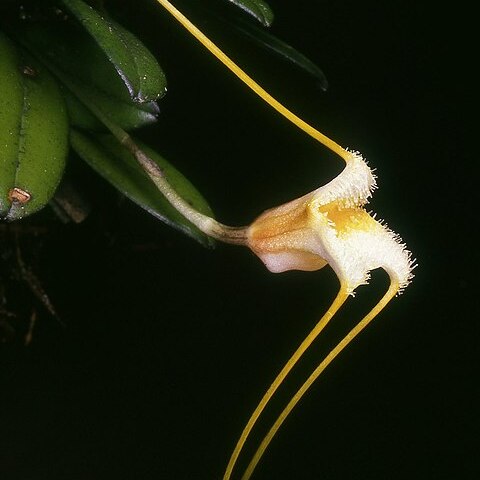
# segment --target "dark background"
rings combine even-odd
[[[341,144],[361,151],[376,170],[379,185],[370,205],[403,238],[419,262],[414,282],[323,375],[280,430],[253,478],[286,480],[401,479],[479,479],[478,444],[478,294],[475,290],[477,274],[475,139],[471,127],[473,41],[469,37],[471,12],[430,2],[328,2],[271,0],[277,18],[271,31],[314,60],[325,71],[331,87],[323,94],[311,80],[210,21],[201,25],[243,66],[285,104]],[[37,305],[39,316],[31,345],[23,348],[21,338],[0,347],[0,476],[1,480],[219,479],[247,417],[277,372],[332,300],[338,286],[333,272],[271,274],[245,249],[221,245],[210,251],[160,223],[130,203],[119,200],[112,188],[73,161],[68,172],[78,181],[95,208],[82,225],[58,225],[45,213],[30,221],[48,224],[49,235],[34,241],[22,238],[25,259],[31,261],[67,328],[63,328]],[[176,25],[153,1],[123,2],[116,16],[139,35],[158,57],[170,82],[159,124],[140,133],[202,190],[221,222],[234,225],[246,224],[265,209],[299,196],[328,181],[342,169],[341,162],[266,107]],[[286,384],[251,439],[256,440],[324,353],[374,304],[387,286],[387,276],[375,271],[370,286],[360,288],[323,337],[314,346]]]

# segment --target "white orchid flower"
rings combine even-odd
[[[135,157],[171,204],[203,232],[224,242],[248,246],[264,263],[269,270],[277,273],[292,270],[315,271],[329,264],[340,280],[339,292],[327,311],[284,366],[258,404],[243,430],[230,458],[223,479],[230,480],[238,458],[255,424],[266,406],[292,368],[346,300],[359,286],[368,282],[371,270],[383,268],[390,277],[390,284],[385,294],[365,317],[334,347],[290,400],[260,444],[241,479],[248,480],[272,439],[288,415],[317,378],[332,361],[380,312],[396,294],[400,293],[411,282],[413,265],[410,253],[397,235],[364,209],[376,185],[374,175],[360,154],[344,149],[291,112],[269,94],[229,58],[177,9],[167,0],[156,0],[232,72],[267,103],[299,128],[341,157],[346,163],[344,170],[329,183],[302,197],[262,213],[250,226],[238,228],[226,226],[196,211],[175,192],[156,165],[134,143],[127,133],[109,125],[110,130]]]
[[[400,242],[399,237],[366,212],[364,207],[376,186],[375,178],[370,169],[360,154],[351,151],[346,166],[342,172],[329,183],[302,197],[267,211],[258,217],[248,229],[248,245],[261,259],[271,272],[283,272],[289,270],[315,271],[329,264],[349,293],[353,293],[358,286],[368,282],[370,271],[382,267],[401,291],[410,281],[412,268],[410,254]]]

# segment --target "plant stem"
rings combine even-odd
[[[162,169],[147,155],[140,149],[131,136],[98,107],[85,88],[73,79],[63,73],[53,65],[47,65],[52,71],[72,92],[110,131],[120,144],[130,152],[158,189],[176,210],[206,235],[225,243],[241,245],[246,245],[247,239],[247,227],[233,227],[225,225],[208,216],[201,213],[194,208],[175,191],[168,181]]]

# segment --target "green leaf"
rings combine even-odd
[[[226,21],[241,33],[263,48],[269,50],[282,57],[286,60],[290,62],[298,68],[306,72],[315,78],[320,88],[325,91],[328,87],[328,82],[326,77],[322,70],[313,62],[303,54],[285,42],[268,32],[238,18],[233,21]]]
[[[257,19],[261,24],[268,27],[272,24],[274,17],[273,12],[267,3],[262,0],[228,0]]]
[[[16,220],[31,214],[45,206],[53,195],[63,174],[68,148],[68,119],[62,95],[55,80],[44,68],[14,45],[5,35],[0,32],[0,213],[0,217]]]
[[[93,102],[114,121],[118,125],[125,130],[137,129],[154,123],[157,121],[159,110],[158,106],[156,102],[150,102],[142,105],[142,109],[136,106],[108,96],[89,88],[89,95]],[[67,107],[71,125],[75,127],[92,131],[105,132],[107,129],[84,105],[77,97],[66,88],[62,86],[62,91],[64,95]]]
[[[95,103],[111,116],[118,125],[127,130],[144,126],[154,123],[157,119],[159,108],[155,101],[140,103],[131,98],[122,78],[115,69],[107,56],[90,35],[76,22],[57,18],[39,22],[18,22],[13,29],[19,41],[45,63],[52,71],[56,69],[83,84],[94,98]],[[64,89],[71,124],[77,127],[101,131],[106,130],[95,118],[68,90]],[[156,64],[149,76],[157,76],[160,67]]]
[[[247,39],[263,49],[273,53],[303,72],[311,75],[319,87],[325,92],[328,88],[328,82],[324,73],[318,66],[303,54],[285,42],[264,29],[259,27],[247,19],[235,9],[225,8],[220,8],[217,3],[212,4],[200,2],[194,5],[195,9],[204,22],[210,26],[216,23],[220,28],[223,35],[231,36],[232,32],[243,39]],[[188,0],[184,4],[185,8],[193,7]],[[182,0],[176,0],[182,3]]]
[[[205,245],[213,245],[212,240],[201,232],[174,209],[158,190],[134,158],[112,135],[102,134],[88,135],[72,129],[70,137],[71,145],[79,156],[123,194],[153,215],[169,225],[178,229]],[[212,212],[206,201],[189,181],[160,155],[136,140],[137,145],[153,160],[160,166],[169,182],[176,191],[180,195],[200,212],[212,217]]]
[[[63,5],[73,14],[94,40],[109,60],[122,80],[124,85],[128,91],[130,98],[139,103],[155,101],[166,92],[166,80],[163,72],[154,57],[136,37],[117,23],[101,14],[81,0],[62,0]],[[91,71],[97,72],[90,64]]]

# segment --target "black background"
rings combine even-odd
[[[473,102],[471,79],[474,57],[467,11],[430,2],[270,1],[277,17],[271,31],[313,59],[325,71],[331,87],[323,94],[311,81],[212,22],[200,24],[247,70],[290,108],[341,144],[361,151],[376,170],[379,185],[370,207],[403,237],[419,263],[413,283],[324,374],[286,422],[254,475],[255,479],[478,479],[478,294],[475,290],[477,274],[475,143],[469,110]],[[331,301],[339,286],[332,272],[270,274],[249,251],[224,245],[208,251],[125,201],[119,203],[113,189],[86,169],[70,165],[70,174],[77,177],[96,207],[83,225],[56,226],[45,241],[35,267],[67,327],[63,329],[42,310],[31,346],[25,348],[18,343],[0,347],[0,476],[1,480],[188,479],[219,479],[247,417],[277,372]],[[266,107],[176,25],[152,0],[118,6],[117,17],[142,38],[166,70],[169,86],[158,125],[140,133],[201,189],[222,222],[234,225],[246,224],[263,210],[306,193],[331,179],[342,167],[341,162]],[[327,350],[379,298],[388,283],[385,275],[376,271],[369,286],[360,289],[282,389],[245,452],[250,453],[267,425]]]

